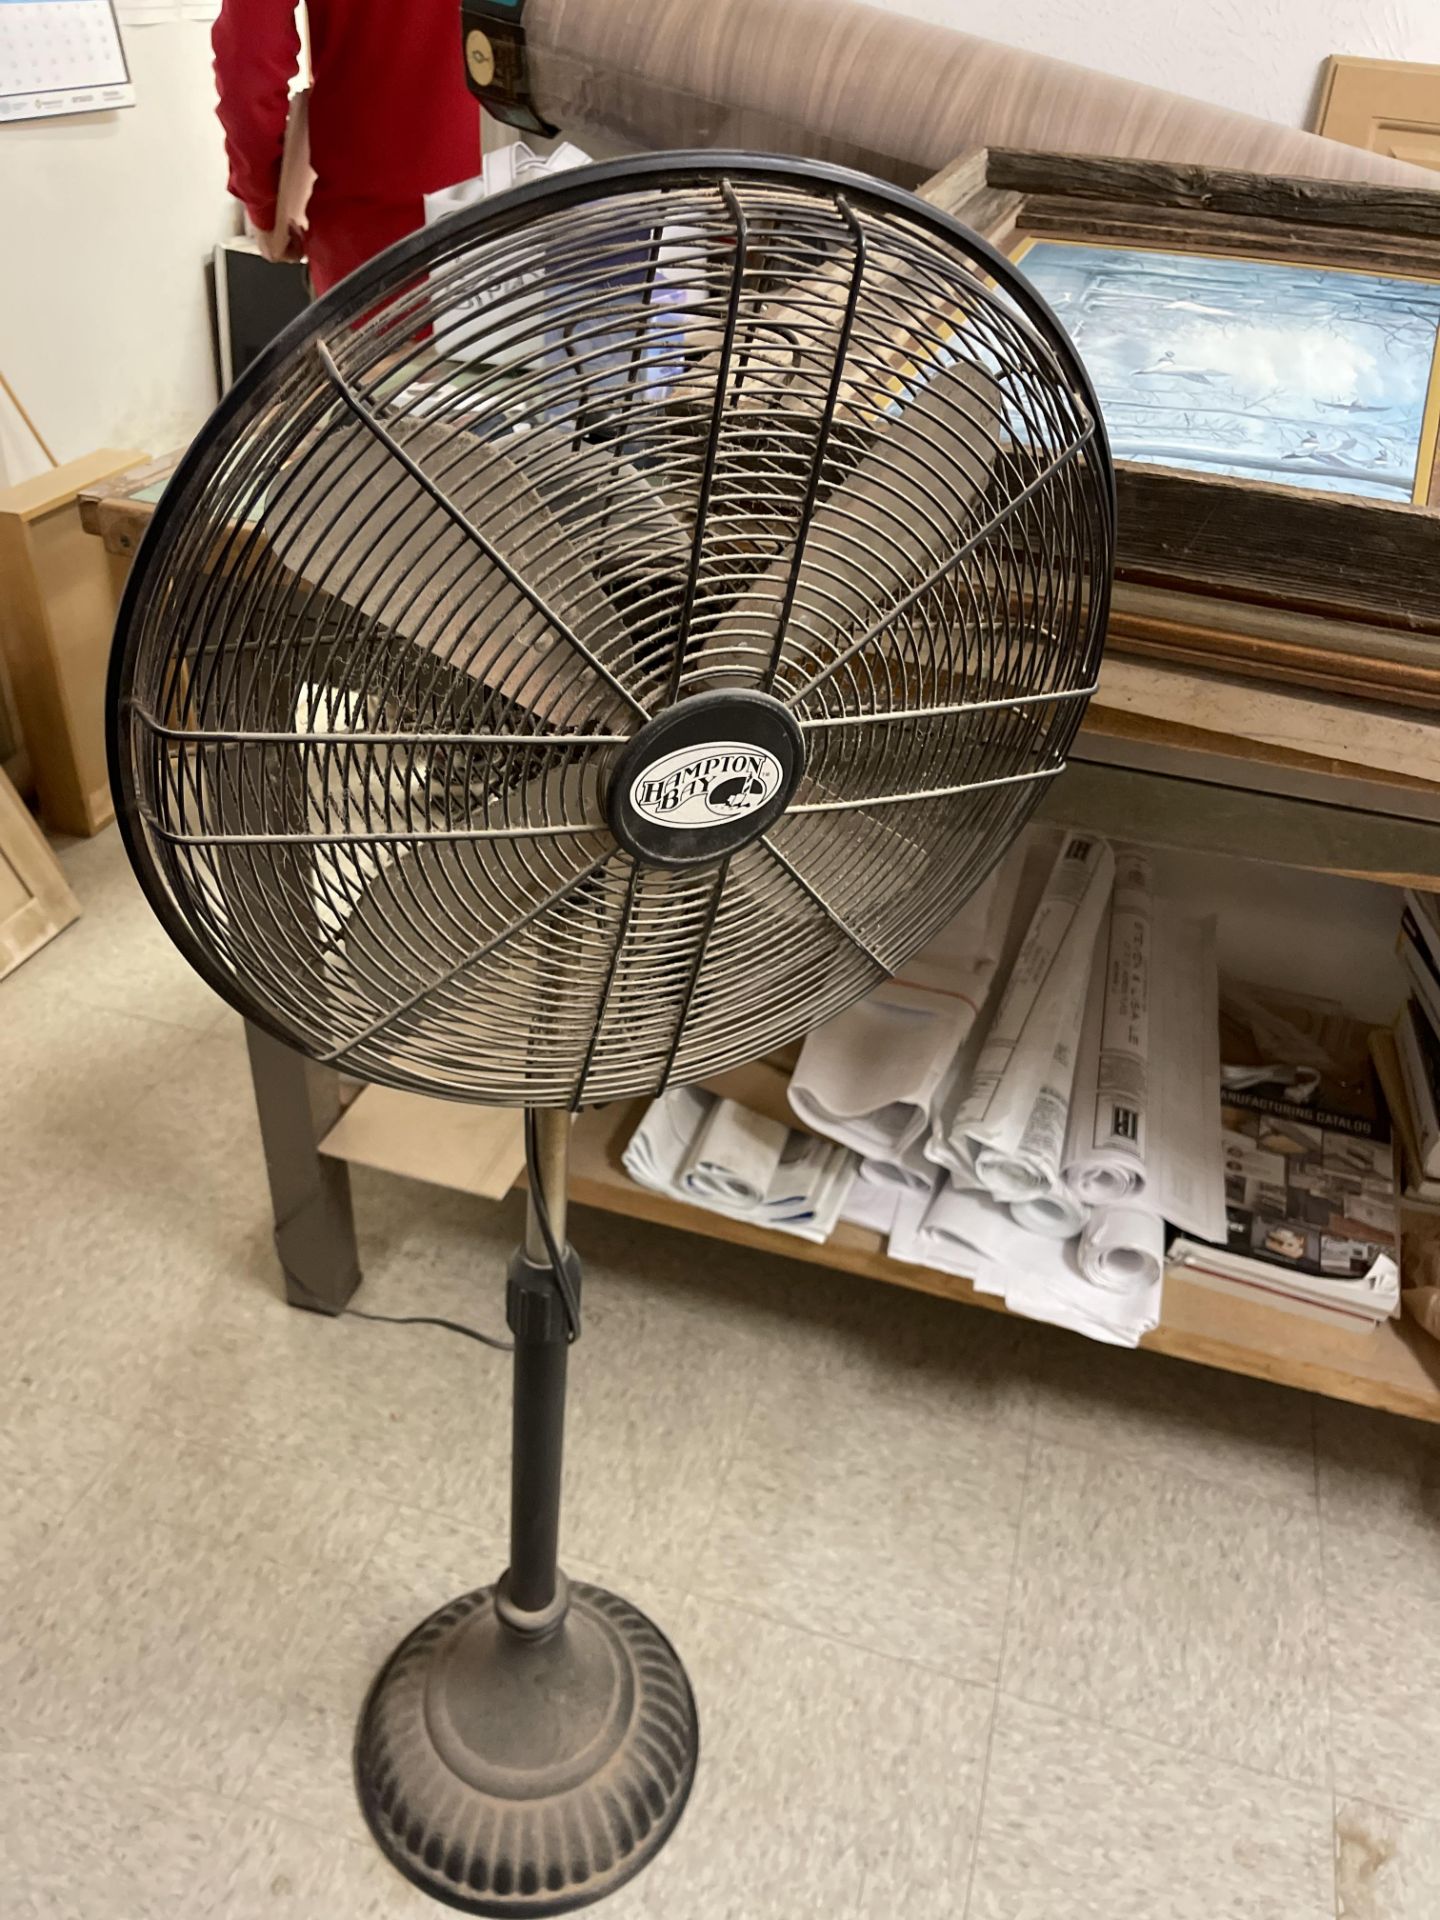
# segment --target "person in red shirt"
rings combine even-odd
[[[212,34],[220,118],[225,131],[230,192],[242,202],[269,258],[308,256],[313,287],[320,294],[364,262],[423,223],[423,195],[476,175],[481,165],[479,108],[465,81],[458,0],[307,0],[312,80],[309,114],[311,161],[316,174],[305,236],[273,232],[291,81],[297,70],[300,43],[293,0],[225,0]]]

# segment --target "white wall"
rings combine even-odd
[[[1242,111],[1300,126],[1309,124],[1320,66],[1333,53],[1440,63],[1440,0],[1105,0],[871,0],[882,5],[979,35],[1153,84]]]
[[[1405,976],[1394,947],[1401,905],[1398,890],[1373,883],[1208,854],[1167,852],[1157,857],[1162,889],[1192,912],[1216,915],[1220,969],[1234,976],[1315,999],[1340,998],[1351,1013],[1376,1024],[1388,1024],[1404,1002]]]
[[[215,402],[215,390],[203,266],[214,242],[236,231],[214,101],[208,25],[175,21],[125,34],[138,105],[128,111],[0,126],[0,364],[62,461],[102,445],[135,446],[158,454],[184,442]],[[11,481],[43,468],[44,463],[0,395],[0,463]]]

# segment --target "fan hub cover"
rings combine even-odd
[[[641,729],[618,760],[607,791],[607,814],[617,841],[638,860],[655,865],[681,867],[714,862],[761,836],[786,809],[805,766],[804,738],[792,714],[773,697],[753,690],[735,689],[698,694],[662,712]]]

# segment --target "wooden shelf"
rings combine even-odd
[[[1440,1346],[1404,1320],[1387,1323],[1372,1334],[1347,1334],[1301,1317],[1213,1292],[1174,1270],[1165,1278],[1164,1321],[1142,1346],[1188,1360],[1440,1424]],[[1003,1313],[1003,1303],[954,1276],[890,1259],[881,1234],[843,1223],[825,1244],[813,1243],[672,1200],[633,1183],[622,1169],[621,1154],[646,1103],[637,1101],[589,1111],[578,1118],[574,1128],[570,1189],[571,1202]],[[409,1095],[392,1149],[379,1144],[385,1121],[377,1110],[365,1130],[366,1152],[350,1153],[340,1129],[328,1137],[321,1150],[432,1178],[443,1165],[447,1183],[478,1193],[491,1193],[477,1158],[474,1178],[465,1177],[467,1108]],[[351,1105],[347,1118],[382,1090],[368,1089]]]

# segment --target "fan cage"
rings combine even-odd
[[[369,1081],[499,1105],[578,1106],[707,1076],[801,1035],[899,968],[976,887],[1062,765],[1099,667],[1114,539],[1112,471],[1093,391],[1056,320],[1003,257],[923,201],[835,168],[707,154],[590,167],[461,214],[392,250],[304,314],[228,396],[168,487],[122,603],[110,698],[112,767],[127,844],[154,906],[187,957],[242,1014],[307,1054]],[[758,689],[790,710],[805,742],[805,769],[787,811],[727,858],[678,870],[636,862],[607,824],[607,777],[640,726],[680,700],[717,689]]]

